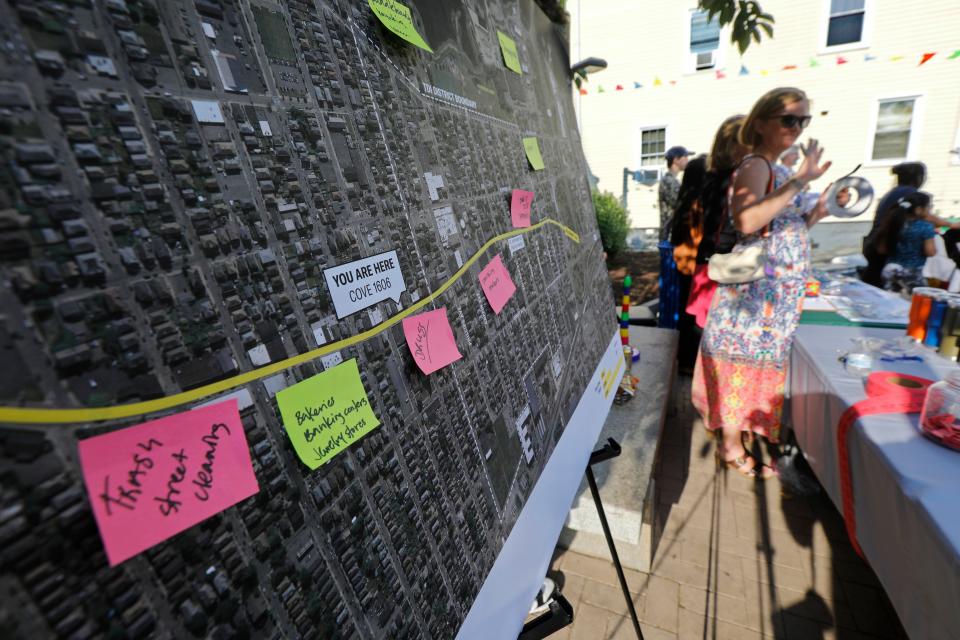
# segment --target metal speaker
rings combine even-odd
[[[874,197],[874,191],[870,182],[863,178],[856,176],[846,176],[839,179],[832,184],[827,194],[826,205],[829,214],[839,218],[854,218],[864,213],[871,207]]]

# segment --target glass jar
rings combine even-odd
[[[921,429],[924,435],[945,446],[955,449],[960,450],[960,371],[952,371],[945,379],[935,383],[928,388],[920,420]]]
[[[870,374],[873,368],[873,359],[869,352],[862,352],[858,351],[847,354],[845,358],[845,369],[847,373],[864,378]]]

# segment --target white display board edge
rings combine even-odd
[[[457,635],[457,640],[515,640],[521,630],[526,616],[548,570],[555,546],[586,469],[587,463],[612,404],[617,387],[625,371],[623,349],[616,330],[587,387],[495,562]]]

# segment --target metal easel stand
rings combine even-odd
[[[608,438],[607,444],[592,453],[586,471],[586,475],[593,499],[595,503],[606,540],[619,581],[633,624],[638,640],[643,640],[643,635],[622,567],[604,511],[596,481],[592,469],[593,465],[621,455],[622,448],[613,438]]]
[[[643,635],[622,567],[605,514],[596,481],[591,466],[621,455],[622,448],[613,438],[609,438],[605,445],[591,454],[586,471],[586,476],[604,533],[633,624],[638,640],[643,640]],[[568,601],[559,592],[550,604],[550,610],[525,624],[517,640],[540,640],[573,622],[573,610]]]

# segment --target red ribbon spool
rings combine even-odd
[[[849,430],[859,418],[870,415],[896,413],[921,413],[927,389],[934,381],[912,375],[882,371],[869,374],[866,385],[867,398],[849,407],[841,416],[837,430],[838,462],[843,513],[849,538],[854,549],[862,558],[864,555],[856,537],[856,518],[847,441],[847,434]]]

